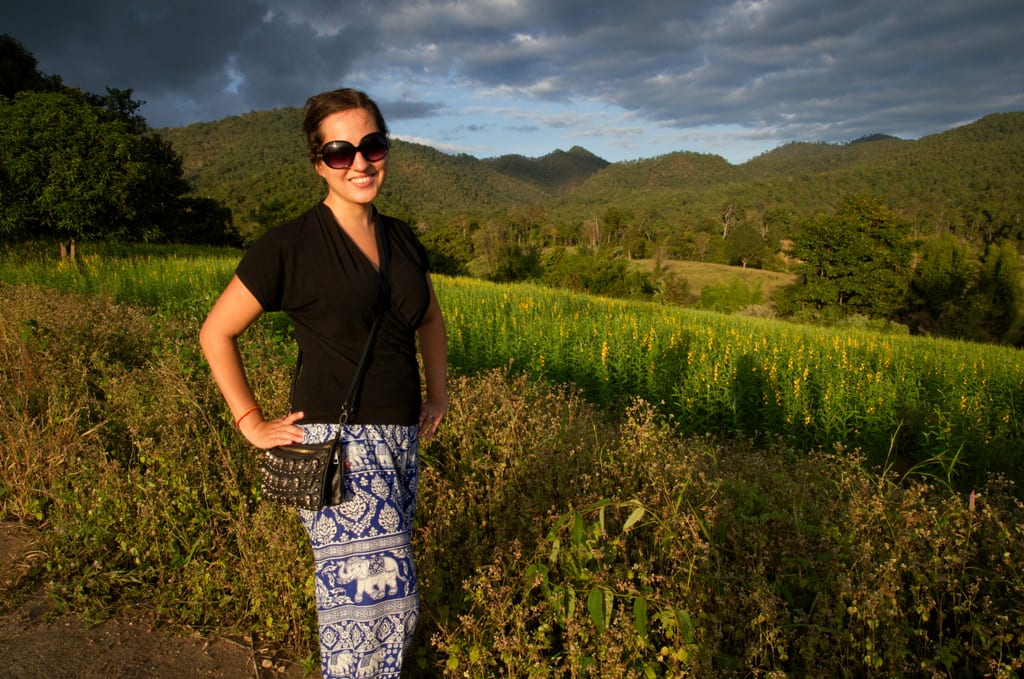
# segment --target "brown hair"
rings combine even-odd
[[[322,146],[327,140],[322,139],[320,124],[327,116],[337,112],[355,109],[362,109],[369,113],[374,120],[380,132],[388,134],[387,126],[377,104],[364,92],[349,88],[343,88],[314,95],[306,101],[303,128],[307,138],[309,157],[314,163]]]

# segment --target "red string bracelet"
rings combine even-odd
[[[238,419],[236,422],[236,427],[239,427],[241,422],[245,419],[248,415],[257,410],[262,411],[261,407],[257,405],[258,406],[254,406],[248,410],[242,415]]]

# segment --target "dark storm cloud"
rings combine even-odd
[[[217,118],[254,109],[300,105],[318,87],[329,87],[340,82],[351,69],[353,55],[360,54],[349,28],[321,36],[308,25],[291,21],[262,2],[231,1],[211,3],[200,0],[174,0],[150,9],[147,3],[115,1],[86,3],[65,2],[59,10],[36,2],[0,10],[0,25],[38,59],[40,71],[60,75],[66,84],[101,93],[108,87],[133,89],[136,98],[147,101],[143,114],[156,126]],[[372,27],[359,26],[359,38],[375,41]]]
[[[386,120],[405,120],[427,118],[437,115],[442,110],[442,105],[430,102],[401,100],[399,101],[382,101],[378,103]]]
[[[772,129],[789,138],[846,139],[878,131],[915,135],[970,120],[989,112],[1024,109],[1024,50],[1018,33],[1024,24],[1024,4],[1016,0],[944,0],[825,2],[818,0],[767,0],[759,1],[687,3],[683,9],[663,2],[544,3],[505,17],[505,39],[470,40],[472,25],[461,26],[456,50],[446,60],[459,60],[461,76],[480,86],[508,85],[521,87],[524,94],[549,99],[596,98],[622,106],[652,120],[679,127],[720,124]]]
[[[585,100],[617,105],[649,123],[681,128],[708,125],[737,125],[757,135],[796,139],[846,140],[877,131],[916,137],[994,112],[1024,109],[1024,48],[1018,32],[1024,24],[1024,3],[1019,0],[834,0],[755,0],[675,2],[660,0],[460,0],[378,0],[372,3],[331,0],[220,0],[169,0],[152,10],[133,2],[22,3],[0,10],[0,25],[38,58],[40,69],[90,91],[130,87],[148,103],[143,112],[155,126],[212,119],[249,110],[301,104],[309,93],[351,81],[372,82],[377,75],[404,93],[381,102],[389,117],[409,119],[459,111],[461,101],[438,101],[428,85],[431,78],[520,97],[570,104]]]

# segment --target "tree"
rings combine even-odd
[[[744,220],[733,227],[727,246],[731,264],[738,261],[744,269],[751,264],[758,264],[763,260],[767,249],[767,245],[758,228],[748,220]]]
[[[580,248],[572,254],[561,248],[556,248],[546,256],[542,277],[543,282],[554,287],[568,288],[577,291],[606,296],[650,298],[656,291],[650,275],[633,270],[625,260],[616,258],[606,250],[594,248]]]
[[[50,236],[62,241],[123,236],[133,222],[135,215],[129,203],[127,189],[133,178],[142,169],[130,153],[133,147],[122,123],[102,121],[98,111],[81,96],[70,91],[58,93],[40,93],[25,91],[16,95],[13,101],[0,103],[0,164],[4,169],[0,182],[0,228],[4,233],[27,237]]]
[[[953,235],[947,234],[926,240],[922,246],[918,263],[909,282],[907,323],[912,332],[950,337],[964,337],[967,292],[977,278],[977,258],[970,253],[966,245],[962,243]]]
[[[628,216],[620,209],[613,205],[607,208],[602,218],[602,232],[607,242],[617,244],[621,242],[627,228]]]
[[[27,90],[36,91],[50,91],[60,89],[61,85],[60,79],[55,77],[46,77],[37,71],[37,61],[34,56],[23,47],[20,42],[11,36],[5,34],[0,36],[0,96],[11,99],[19,92]]]
[[[719,212],[719,219],[722,229],[722,239],[729,239],[733,227],[746,218],[743,209],[738,209],[734,203],[729,203]]]
[[[632,223],[626,229],[621,241],[621,246],[627,258],[628,259],[643,258],[647,256],[648,252],[648,248],[651,240],[649,232],[639,223]]]
[[[507,243],[499,249],[498,256],[492,271],[487,277],[491,280],[497,282],[512,282],[536,278],[541,274],[540,259],[540,249],[535,246],[523,246],[513,243]]]
[[[119,120],[126,124],[129,132],[141,135],[148,131],[148,126],[146,121],[139,111],[144,102],[140,102],[132,99],[133,93],[131,89],[116,89],[108,88],[105,96],[90,94],[85,94],[87,101],[103,112],[103,117],[110,120]]]
[[[789,302],[799,308],[809,308],[828,315],[844,316],[854,314],[891,319],[895,318],[904,303],[909,278],[911,249],[907,237],[910,227],[875,199],[867,196],[849,196],[842,199],[836,214],[820,215],[806,224],[794,244],[793,255],[801,261],[802,283],[791,290]]]
[[[1021,340],[1021,306],[1024,295],[1022,280],[1024,273],[1017,248],[1009,242],[989,246],[983,259],[976,286],[971,292],[969,306],[973,339],[1018,344]]]
[[[233,216],[230,210],[211,198],[192,196],[179,197],[177,208],[173,213],[178,219],[167,219],[162,230],[165,239],[177,243],[224,245],[238,247],[244,245],[241,237],[235,229],[233,223]]]
[[[138,240],[148,241],[173,239],[179,242],[238,244],[230,213],[210,199],[188,196],[192,186],[184,179],[182,161],[169,142],[151,132],[130,89],[108,89],[103,96],[64,87],[58,76],[45,77],[36,70],[36,59],[10,36],[0,36],[0,141],[0,233],[15,238],[56,238],[73,258],[75,241],[91,239]]]
[[[21,91],[11,100],[0,100],[0,233],[16,238],[55,238],[73,253],[72,243],[83,240],[156,241],[170,237],[187,242],[229,244],[237,241],[223,212],[185,197],[191,186],[183,179],[181,160],[165,140],[144,130],[144,123],[135,113],[137,106],[128,102],[130,91],[112,91],[101,107],[94,103],[98,99],[71,88],[58,92]]]

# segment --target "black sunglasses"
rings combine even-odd
[[[386,135],[380,132],[374,132],[363,137],[358,146],[342,140],[330,141],[323,145],[317,155],[317,159],[321,160],[329,167],[333,169],[348,169],[354,161],[356,153],[361,153],[368,162],[376,162],[382,160],[389,154],[389,143]]]

